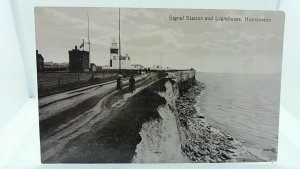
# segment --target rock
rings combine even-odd
[[[206,152],[201,150],[201,151],[198,152],[199,154],[203,156],[206,155]]]
[[[234,139],[231,137],[227,137],[227,140],[233,141]]]
[[[226,151],[230,153],[234,153],[235,152],[231,149],[227,149]]]
[[[208,153],[210,153],[212,151],[208,148],[207,147],[205,151]]]
[[[237,149],[237,147],[232,146],[228,146],[232,149]]]
[[[216,163],[218,161],[215,159],[210,159],[209,162],[212,163]]]
[[[217,154],[219,152],[215,149],[214,148],[211,152],[211,154]]]
[[[205,156],[204,158],[206,162],[208,162],[212,159],[208,156]]]
[[[222,153],[221,155],[221,159],[222,157],[226,160],[231,159],[229,156],[224,153]]]
[[[191,148],[189,146],[185,146],[185,148],[187,151],[191,151]]]
[[[219,144],[220,142],[216,140],[214,140],[213,143],[215,144]]]
[[[222,162],[225,161],[220,158],[217,158],[217,162]]]
[[[226,160],[226,158],[222,156],[220,156],[220,158],[222,161]]]
[[[194,155],[199,158],[200,156],[201,158],[201,154],[197,153],[194,154]]]

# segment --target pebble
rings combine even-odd
[[[228,140],[232,141],[235,140],[231,137],[227,137]]]
[[[217,162],[223,162],[223,161],[220,157],[219,159],[218,157]]]
[[[221,143],[219,141],[215,140],[213,142],[215,145]]]
[[[234,153],[235,152],[231,149],[227,149],[229,150],[225,150],[230,153]]]
[[[230,159],[230,157],[224,153],[222,153],[221,156],[221,158],[222,156],[225,160]]]

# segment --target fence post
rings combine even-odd
[[[61,87],[61,81],[59,80],[61,80],[60,76],[56,77],[58,78],[58,87]]]
[[[95,80],[94,79],[94,73],[92,73],[91,77],[91,81]]]

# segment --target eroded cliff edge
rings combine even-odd
[[[137,144],[134,157],[133,156],[132,162],[216,162],[263,161],[249,151],[237,140],[222,130],[214,128],[207,123],[204,116],[200,113],[202,112],[194,106],[197,100],[205,89],[205,85],[195,80],[195,70],[188,70],[170,73],[151,86],[149,92],[161,98],[165,101],[157,107],[158,116],[142,124],[142,127],[139,133],[142,140]]]

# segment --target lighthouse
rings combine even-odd
[[[113,41],[110,48],[110,65],[111,69],[118,69],[119,67],[119,51],[117,41],[116,43],[114,39]]]
[[[119,50],[117,42],[116,43],[114,39],[112,43],[111,42],[110,53],[110,66],[109,64],[110,69],[119,69],[119,65],[121,62],[121,68],[124,69],[132,69],[131,62],[131,60],[128,54],[125,54],[125,56],[120,56],[119,54]]]
[[[114,38],[110,48],[110,63],[109,68],[112,69],[119,69],[119,73],[121,74],[121,70],[124,69],[132,69],[131,62],[131,60],[128,54],[125,54],[123,57],[121,54],[121,46],[120,29],[120,7],[119,10],[119,45]]]

